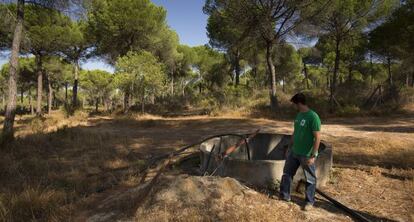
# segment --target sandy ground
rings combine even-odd
[[[331,181],[324,190],[340,201],[376,221],[414,221],[414,114],[404,116],[357,118],[323,120],[322,133],[324,140],[333,145],[335,166]],[[103,147],[110,147],[115,154],[100,166],[88,166],[87,173],[103,173],[109,169],[123,168],[139,160],[146,160],[154,156],[168,152],[190,143],[196,142],[208,136],[224,133],[248,133],[260,128],[262,132],[275,133],[292,133],[292,121],[248,118],[195,116],[179,118],[163,118],[151,116],[141,116],[139,117],[88,117],[88,121],[76,126],[57,121],[51,130],[66,126],[76,132],[76,135],[88,135],[92,138],[100,138]],[[238,218],[243,221],[272,221],[273,216],[283,221],[347,221],[352,220],[322,199],[318,200],[316,213],[312,216],[301,211],[300,206],[302,204],[301,195],[290,205],[268,198],[265,194],[259,193],[242,198],[235,194],[229,193],[238,200],[233,204],[219,199],[220,203],[232,209],[228,211],[234,220],[202,204],[204,200],[200,199],[196,208],[185,208],[187,199],[180,202],[164,200],[159,204],[164,204],[165,209],[174,204],[181,204],[182,208],[199,215],[203,212],[211,215],[208,220],[234,221]],[[133,220],[141,221],[140,217],[156,218],[152,213],[159,205],[147,201],[141,207],[121,197],[125,193],[133,197],[137,182],[133,180],[117,185],[98,193],[88,196],[78,207],[76,220],[105,221],[112,221],[111,215],[122,214]],[[166,176],[154,190],[162,192],[173,188],[168,185],[185,181],[199,185],[201,178],[182,178],[176,181]],[[99,216],[99,206],[111,200],[129,203],[125,206],[120,204],[125,212],[105,209],[106,214]],[[226,182],[218,179],[197,187],[203,192],[210,192],[208,186],[217,186]],[[286,213],[285,219],[277,214],[264,214],[260,217],[258,213],[239,215],[240,210],[244,211],[270,212],[277,211]],[[29,135],[24,129],[25,119],[23,117],[16,126],[21,128],[21,138]],[[195,193],[178,186],[176,194],[189,195]],[[164,218],[170,217],[180,221],[185,219],[171,215],[171,211],[165,210]],[[236,185],[241,192],[254,192],[242,186]],[[159,194],[153,192],[150,199],[155,200]],[[205,217],[195,217],[195,220],[207,221]],[[247,203],[257,201],[249,208]],[[82,154],[71,153],[70,157]],[[225,188],[221,188],[225,192],[232,192]],[[68,149],[67,153],[74,151]]]

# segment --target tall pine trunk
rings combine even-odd
[[[68,103],[68,84],[69,83],[65,82],[65,105],[69,104]]]
[[[127,90],[124,95],[124,112],[127,113],[129,109],[129,106],[130,94]]]
[[[307,65],[308,64],[304,63],[304,72],[306,84],[306,89],[309,89],[310,88],[309,85],[308,70]]]
[[[410,82],[409,79],[410,81],[409,77],[409,73],[406,73],[406,87],[409,87],[410,83]]]
[[[2,92],[2,110],[3,108],[5,112],[6,109],[6,100],[5,95],[3,90]]]
[[[20,97],[20,102],[23,109],[24,97],[24,90],[22,86],[21,88]]]
[[[99,97],[96,97],[95,102],[95,112],[98,112],[99,110]]]
[[[32,100],[31,88],[29,88],[28,94],[29,100],[29,104],[31,115],[34,115],[34,109],[33,105]]]
[[[234,66],[235,70],[235,86],[237,87],[240,83],[240,75],[241,71],[240,64],[240,53],[238,49],[235,56],[235,62]]]
[[[72,102],[72,106],[74,110],[78,105],[77,102],[78,87],[79,71],[79,66],[78,62],[75,62],[74,67],[74,83],[73,87]]]
[[[42,59],[41,55],[37,55],[39,56],[36,56],[37,76],[37,97],[36,114],[37,116],[41,116],[42,114],[42,100],[43,82],[43,76],[42,63]]]
[[[371,88],[374,88],[374,83],[373,85],[374,78],[373,65],[372,56],[373,58],[372,53],[371,51],[370,54],[370,69],[369,69],[371,80],[370,82]]]
[[[52,110],[53,102],[53,89],[51,83],[50,78],[48,78],[48,114],[50,115]]]
[[[330,87],[330,96],[329,100],[330,106],[330,111],[332,114],[335,110],[335,97],[337,81],[337,77],[339,69],[340,61],[340,40],[337,36],[336,40],[335,57],[335,61],[332,80]]]
[[[391,68],[391,59],[389,56],[387,59],[388,76],[389,85],[392,86],[393,84],[393,78]]]
[[[18,60],[22,36],[24,16],[24,0],[17,0],[17,19],[13,38],[11,55],[10,60],[9,78],[8,89],[8,93],[7,106],[5,114],[4,124],[3,127],[2,142],[6,142],[13,139],[14,135],[13,127],[15,118],[17,90]]]
[[[411,88],[412,86],[414,89],[414,72],[412,72],[411,84]]]
[[[57,86],[56,90],[53,90],[53,96],[52,98],[53,102],[53,106],[51,106],[55,109],[57,109],[58,105],[59,106],[58,102],[56,98],[56,92],[59,92],[60,90],[59,86],[58,88]]]
[[[348,68],[348,82],[352,82],[353,78],[353,73],[352,75],[353,69],[353,67],[351,63]]]
[[[171,89],[171,95],[174,96],[174,74],[172,71],[171,76],[171,86],[170,91]]]
[[[275,67],[273,63],[272,57],[271,53],[272,54],[273,43],[269,41],[268,43],[267,41],[266,54],[266,59],[267,63],[270,82],[270,103],[271,109],[272,111],[276,111],[278,107],[278,104],[276,92],[276,78]]]
[[[145,87],[142,87],[141,103],[141,111],[143,115],[145,111]]]
[[[329,90],[330,88],[331,80],[330,73],[329,68],[326,74],[326,89]]]

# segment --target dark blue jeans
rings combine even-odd
[[[313,205],[315,201],[316,179],[316,169],[315,164],[309,165],[307,163],[307,157],[294,154],[290,152],[286,160],[284,167],[283,174],[281,182],[280,190],[280,194],[283,199],[290,199],[290,189],[293,178],[297,171],[300,165],[303,169],[306,180],[306,192],[305,194],[306,198],[306,202]]]

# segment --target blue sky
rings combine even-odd
[[[202,12],[202,8],[205,2],[204,0],[152,0],[156,4],[162,6],[167,10],[167,22],[169,26],[177,32],[180,38],[180,43],[185,44],[192,46],[202,45],[208,43],[208,38],[206,32],[207,16]],[[93,69],[101,69],[106,70],[112,72],[113,68],[107,64],[101,61],[95,59],[82,64],[82,68],[90,70]],[[8,53],[2,53],[0,56],[0,66],[8,61]]]
[[[192,46],[202,45],[208,43],[208,38],[206,32],[207,16],[202,11],[205,1],[203,0],[152,0],[156,4],[162,6],[167,10],[167,21],[170,27],[175,30],[178,34],[180,38],[181,44],[186,44]]]

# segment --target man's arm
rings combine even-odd
[[[316,156],[318,152],[321,140],[321,138],[320,131],[314,131],[313,134],[315,139],[314,140],[313,148],[312,152],[312,156]]]
[[[308,160],[308,165],[310,165],[314,163],[315,162],[315,158],[318,152],[320,144],[321,138],[320,131],[314,131],[313,134],[315,139],[314,140],[313,148],[311,156]]]
[[[287,158],[289,151],[290,150],[293,148],[294,138],[294,129],[293,131],[289,141],[288,148],[286,149],[284,155],[285,153],[285,158]]]

